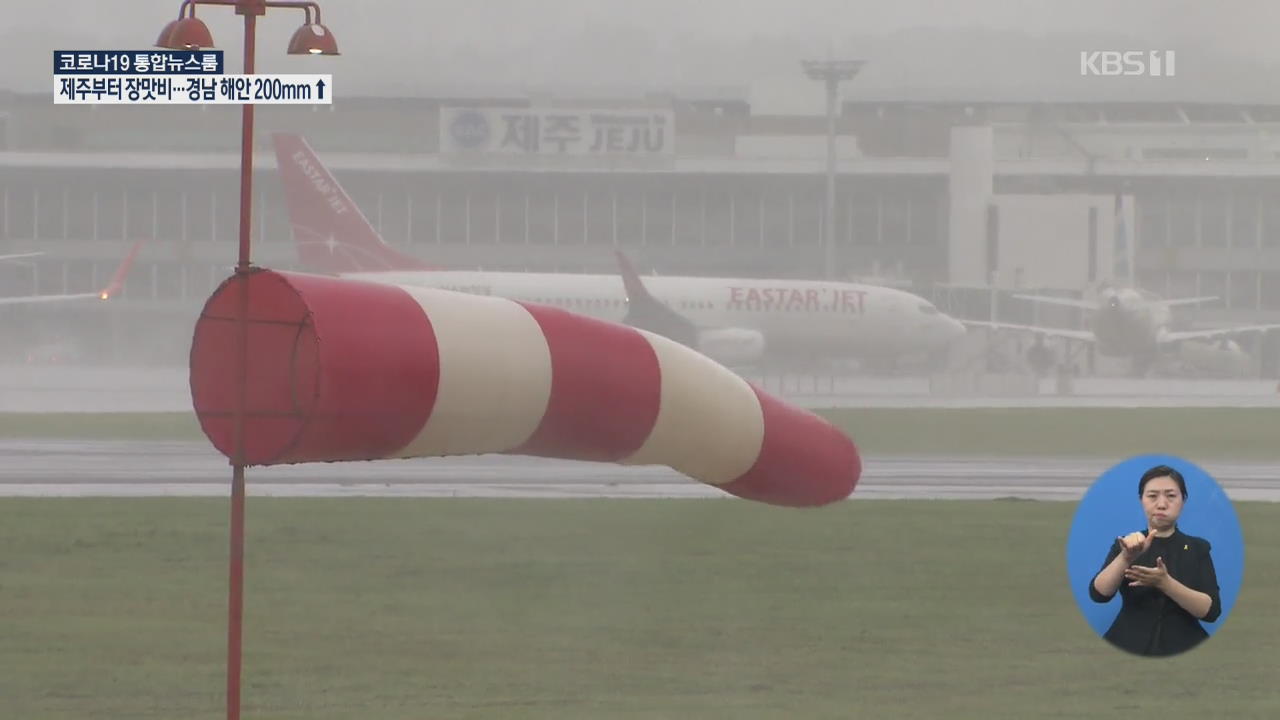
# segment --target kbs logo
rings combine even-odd
[[[1080,51],[1080,71],[1082,76],[1136,76],[1171,77],[1175,75],[1175,51]]]

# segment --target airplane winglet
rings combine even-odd
[[[620,250],[615,250],[626,294],[628,309],[622,323],[641,329],[653,332],[690,347],[696,347],[698,340],[698,331],[692,322],[651,295],[626,255]]]
[[[135,242],[126,256],[117,268],[108,285],[101,290],[99,294],[100,299],[104,301],[117,294],[123,288],[124,282],[131,268],[140,248],[144,241],[140,239]]]
[[[621,275],[628,300],[633,302],[638,300],[647,301],[654,300],[648,292],[634,267],[625,253],[620,250],[615,250],[615,254],[618,260]]]

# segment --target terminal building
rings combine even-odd
[[[755,113],[745,88],[685,88],[663,91],[441,90],[412,97],[342,97],[325,106],[258,106],[252,224],[255,262],[272,268],[298,268],[271,145],[272,131],[303,134],[389,244],[440,266],[469,269],[614,272],[614,247],[626,249],[643,273],[865,279],[906,286],[958,316],[1021,322],[1079,323],[1007,297],[1018,290],[1075,295],[1105,279],[1131,280],[1165,297],[1216,295],[1222,300],[1181,314],[1190,326],[1280,322],[1280,106],[1172,102],[1025,102],[1010,98],[845,95],[836,120],[837,174],[833,244],[824,244],[826,123],[817,96],[812,116]],[[147,241],[121,298],[108,304],[0,307],[0,324],[11,356],[76,335],[81,353],[97,361],[185,363],[191,328],[205,298],[232,271],[239,228],[239,108],[235,106],[55,106],[46,95],[0,94],[0,253],[44,252],[33,263],[0,263],[0,295],[94,291],[103,285],[134,239]],[[1277,374],[1276,338],[1255,345],[1262,374]]]

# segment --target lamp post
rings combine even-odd
[[[235,446],[233,464],[231,499],[226,717],[230,720],[239,720],[241,691],[245,480],[244,473],[244,417],[247,403],[248,351],[248,277],[252,270],[250,252],[254,105],[248,101],[242,105],[242,135],[240,183],[239,254],[235,272],[239,287],[238,334],[237,338],[238,384],[234,420]],[[334,37],[321,22],[320,9],[316,3],[302,0],[183,0],[177,18],[165,26],[154,45],[171,49],[194,49],[214,47],[211,35],[206,25],[195,16],[195,5],[216,5],[234,7],[236,13],[244,17],[243,74],[254,74],[256,17],[265,15],[268,7],[302,9],[305,14],[304,24],[293,34],[288,47],[288,54],[339,55]]]
[[[811,79],[824,81],[826,90],[827,146],[826,191],[823,240],[824,252],[824,278],[833,279],[835,272],[835,186],[836,164],[836,104],[840,82],[854,78],[866,62],[861,60],[834,60],[816,61],[806,60],[801,62],[805,75]]]

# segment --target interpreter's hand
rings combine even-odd
[[[1150,534],[1144,535],[1140,532],[1135,532],[1117,539],[1121,547],[1121,552],[1126,562],[1131,562],[1143,554],[1150,546],[1154,538],[1154,534]]]
[[[1148,587],[1163,589],[1170,578],[1161,556],[1157,558],[1155,567],[1137,566],[1131,566],[1125,570],[1125,576],[1133,586]]]

